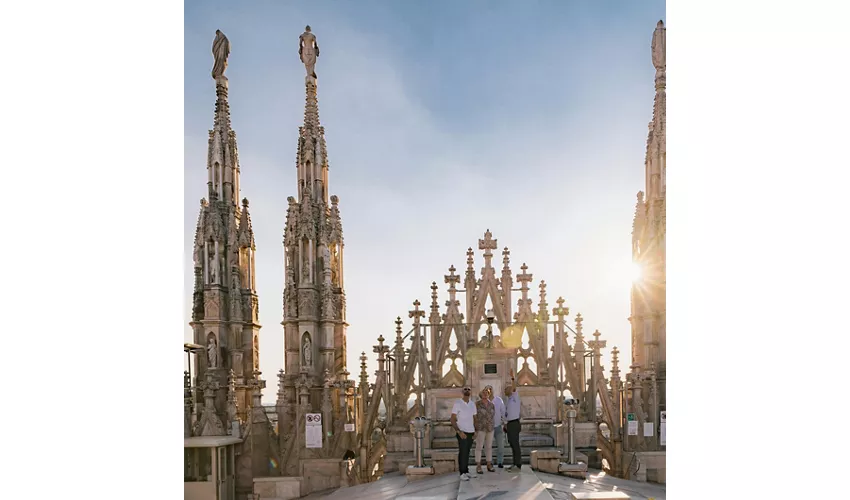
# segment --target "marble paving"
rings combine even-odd
[[[549,500],[553,498],[544,485],[529,467],[522,467],[519,473],[511,473],[504,469],[498,469],[494,472],[487,472],[469,480],[460,482],[457,495],[457,500],[489,500],[493,499],[506,500]]]
[[[536,472],[537,476],[555,500],[571,500],[570,492],[620,491],[630,496],[630,500],[665,500],[666,494],[666,486],[662,485],[621,479],[608,475],[601,471],[590,470],[586,480],[572,478],[560,475]]]
[[[521,474],[511,474],[501,468],[492,473],[487,472],[467,482],[460,480],[457,474],[446,474],[409,482],[404,474],[397,472],[388,474],[376,482],[352,487],[315,493],[303,498],[317,500],[393,500],[523,500],[569,500],[571,492],[620,491],[630,496],[631,500],[665,500],[666,488],[662,485],[625,480],[609,476],[603,472],[591,470],[586,480],[569,478],[565,476],[532,471],[529,467],[523,467]]]

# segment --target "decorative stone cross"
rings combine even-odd
[[[421,304],[418,299],[413,302],[414,308],[413,310],[409,311],[409,317],[414,319],[414,325],[420,325],[420,318],[425,317],[425,311],[420,310],[419,307]]]
[[[521,267],[522,273],[517,275],[517,281],[521,283],[522,298],[524,300],[529,299],[527,295],[529,290],[528,285],[533,279],[533,274],[527,273],[528,266],[524,262]]]
[[[503,265],[505,270],[509,270],[510,256],[510,252],[508,248],[509,247],[505,247],[503,251]]]
[[[449,275],[444,275],[445,283],[449,284],[449,289],[450,291],[454,290],[456,285],[460,282],[460,276],[455,274],[456,268],[452,265],[449,269]]]
[[[562,305],[565,303],[565,299],[563,297],[559,297],[557,300],[558,307],[553,309],[553,314],[559,317],[559,321],[563,321],[564,317],[565,316],[569,315],[569,309],[567,306],[566,308]]]
[[[479,249],[484,251],[485,264],[485,268],[491,268],[491,260],[493,255],[492,250],[497,249],[497,240],[492,238],[491,232],[487,228],[484,239],[479,239]]]
[[[600,349],[604,348],[607,344],[607,340],[598,340],[601,334],[597,329],[592,336],[596,339],[595,340],[589,341],[588,344],[594,351],[594,356],[601,356]]]
[[[385,372],[385,354],[389,351],[389,347],[384,345],[384,339],[382,335],[379,335],[378,339],[378,345],[373,347],[373,352],[378,354],[377,362],[378,360],[378,372]]]

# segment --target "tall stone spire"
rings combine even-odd
[[[216,98],[213,127],[209,132],[207,162],[208,178],[207,183],[209,200],[202,198],[193,251],[195,282],[192,322],[195,343],[205,345],[207,354],[196,356],[196,371],[199,381],[213,381],[207,386],[226,393],[229,375],[232,369],[236,404],[240,418],[246,419],[251,396],[248,383],[259,366],[258,353],[258,298],[256,293],[254,236],[248,212],[248,200],[244,199],[239,207],[239,177],[240,173],[236,135],[231,126],[228,98],[228,81],[224,74],[230,49],[229,41],[219,30],[213,45],[214,65],[212,75],[215,82]],[[227,415],[226,394],[216,398],[215,412],[224,419]]]
[[[283,469],[287,475],[295,472],[300,452],[305,443],[295,423],[303,421],[304,412],[324,410],[312,402],[296,407],[286,402],[296,400],[299,387],[326,391],[327,380],[339,381],[346,376],[346,333],[344,279],[344,245],[338,197],[328,195],[328,160],[323,128],[319,120],[315,64],[318,52],[315,35],[308,29],[299,38],[299,54],[306,67],[304,124],[299,127],[296,158],[296,196],[289,196],[284,238],[285,267],[284,314],[282,324],[284,328],[285,371],[280,377],[282,400],[279,416],[281,436],[295,436],[292,442],[283,443]],[[324,423],[330,428],[343,420],[336,412],[331,420]],[[341,439],[345,432],[332,437],[324,436],[328,440]]]
[[[645,193],[639,192],[634,216],[632,246],[633,260],[641,269],[640,279],[633,284],[631,294],[632,364],[644,371],[650,371],[654,364],[657,369],[659,388],[658,408],[663,410],[666,403],[666,209],[666,29],[663,22],[659,20],[653,33],[651,45],[651,58],[655,71],[655,94],[652,119],[649,123],[645,161]]]

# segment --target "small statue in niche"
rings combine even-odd
[[[213,284],[217,283],[218,265],[214,254],[210,254],[208,262],[209,284]]]
[[[335,244],[331,256],[331,280],[333,284],[339,286],[339,251]]]
[[[210,368],[218,368],[218,351],[217,344],[215,338],[211,336],[209,339],[207,347],[208,364]]]
[[[312,366],[312,347],[309,335],[305,335],[303,340],[302,347],[304,366]]]

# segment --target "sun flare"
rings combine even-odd
[[[631,281],[634,283],[640,282],[643,276],[643,271],[641,265],[632,261],[630,269]]]

